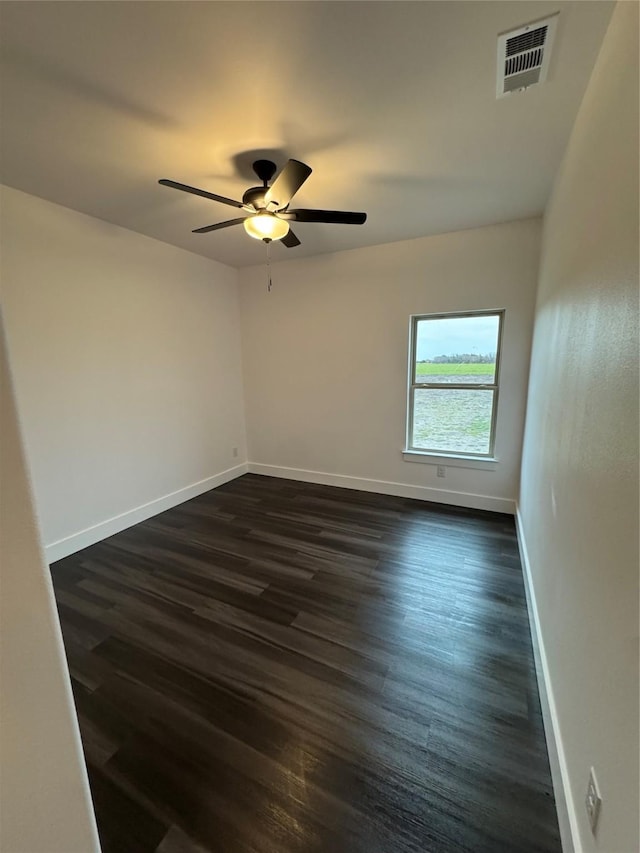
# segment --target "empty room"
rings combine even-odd
[[[638,2],[457,1],[72,2],[0,0],[1,569],[0,852],[11,853],[635,853],[639,850],[639,713]]]

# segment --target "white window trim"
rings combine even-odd
[[[405,448],[402,455],[405,461],[439,465],[445,458],[449,466],[493,470],[499,460],[495,455],[495,442],[499,393],[503,327],[505,313],[504,309],[411,315],[409,329],[409,352],[406,429]],[[494,381],[491,385],[480,385],[468,386],[474,390],[492,390],[494,395],[492,411],[489,452],[485,454],[462,454],[451,451],[441,451],[417,448],[411,445],[413,422],[414,392],[419,387],[437,387],[438,383],[415,383],[415,374],[417,335],[417,322],[426,319],[443,319],[459,317],[494,316],[499,315],[498,335]],[[449,388],[463,387],[453,384],[447,384]]]
[[[424,451],[405,449],[402,453],[404,461],[425,464],[429,464],[435,466],[457,467],[471,469],[483,470],[493,472],[499,462],[498,457],[484,457],[453,455],[444,453],[440,454]]]

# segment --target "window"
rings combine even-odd
[[[410,359],[407,450],[455,456],[491,457],[493,453],[498,390],[500,347],[503,311],[414,316],[411,320]]]

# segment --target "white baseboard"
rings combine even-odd
[[[244,463],[212,476],[51,543],[45,547],[46,560],[51,563],[70,555],[164,511],[249,472],[263,475],[353,489],[498,512],[514,514],[515,504],[513,500],[378,480],[253,463]]]
[[[248,462],[248,471],[255,474],[314,483],[421,500],[503,513],[514,514],[516,504],[513,500],[484,495],[466,493],[380,480],[277,466]]]
[[[539,617],[532,575],[519,505],[516,509],[517,535],[523,569],[525,588],[538,685],[557,812],[563,853],[584,853],[580,838],[576,808],[570,787],[568,770],[545,647]]]
[[[248,469],[247,463],[243,463],[135,508],[49,544],[45,548],[46,559],[50,563],[63,558],[175,506],[247,473]]]

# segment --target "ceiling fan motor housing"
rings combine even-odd
[[[266,205],[264,200],[265,194],[268,188],[265,186],[261,187],[252,187],[245,191],[242,197],[243,203],[252,205],[257,210],[266,208]]]
[[[275,173],[277,168],[275,163],[269,160],[263,159],[258,159],[252,165],[253,169],[258,178],[263,182],[263,186],[249,188],[243,195],[243,203],[252,205],[257,211],[266,208],[264,197],[267,191],[269,182]]]

